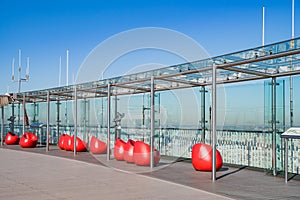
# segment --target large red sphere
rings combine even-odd
[[[70,135],[66,134],[65,134],[64,138],[62,139],[64,139],[63,143],[64,147],[63,146],[64,150],[69,151],[73,150],[72,149],[71,145],[72,147],[72,139]]]
[[[64,150],[64,143],[66,134],[62,134],[59,139],[58,144],[59,148],[63,150]]]
[[[87,151],[87,143],[86,143],[83,141],[78,137],[76,137],[76,151],[79,152],[83,152]],[[71,138],[71,150],[74,151],[74,134]]]
[[[201,171],[212,171],[212,146],[202,143],[197,143],[199,144],[195,144],[192,149],[192,164],[195,169]],[[216,170],[218,170],[222,167],[223,163],[221,155],[219,151],[217,149],[216,151]]]
[[[106,153],[107,149],[107,144],[104,142],[100,140],[94,136],[92,136],[90,143],[90,152],[94,153],[92,154],[97,154]]]
[[[6,135],[5,139],[5,143],[8,145],[14,145],[19,143],[19,139],[18,135],[15,134],[11,132],[8,132]]]
[[[133,154],[135,141],[134,141],[130,139],[129,139],[126,144],[124,148],[124,160],[129,163],[134,163],[134,159]]]
[[[124,150],[126,143],[124,141],[119,138],[116,141],[114,148],[114,158],[117,160],[124,160]]]
[[[29,132],[27,132],[23,134],[20,140],[19,145],[24,148],[31,148],[36,147],[38,141],[38,137],[34,134]]]
[[[133,155],[134,153],[134,161],[136,165],[139,165],[146,166],[150,165],[150,145],[147,144],[141,141],[136,141],[134,145],[134,150]],[[159,162],[160,158],[160,153],[155,148],[154,151],[154,165],[155,165]]]

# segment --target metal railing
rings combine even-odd
[[[224,163],[238,165],[248,166],[265,169],[267,170],[272,168],[272,133],[263,131],[237,130],[217,130],[217,148],[221,153]],[[193,145],[202,141],[201,140],[202,129],[168,128],[157,128],[154,137],[154,147],[160,151],[161,155],[163,155],[177,158],[178,157],[191,158],[191,153]],[[129,139],[137,140],[141,140],[147,143],[150,143],[150,129],[142,128],[122,127],[121,138],[126,141]],[[107,127],[93,126],[78,126],[78,136],[87,142],[92,134],[105,142],[107,139]],[[293,142],[289,142],[289,157],[288,162],[289,168],[289,172],[299,174],[300,154],[300,142],[297,140],[293,140]],[[60,134],[58,134],[56,125],[50,125],[50,144],[57,144],[59,135],[65,133],[72,135],[74,131],[74,126],[70,125],[66,126],[62,125],[60,127]],[[276,144],[277,170],[280,171],[284,169],[284,142],[280,137],[281,133],[277,133]],[[36,129],[28,129],[39,136],[39,144],[44,144],[46,141],[46,127],[42,127],[40,131]],[[111,146],[113,149],[114,143],[115,129],[111,126]],[[206,130],[206,137],[205,143],[209,144],[211,143],[210,130]],[[15,131],[19,136],[22,131],[22,127],[15,126]],[[9,130],[8,124],[4,128],[5,132],[4,137]]]

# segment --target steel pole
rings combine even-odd
[[[150,145],[150,169],[153,169],[154,165],[154,143],[155,125],[155,103],[154,98],[155,100],[154,94],[155,96],[154,80],[154,76],[151,76],[151,89],[150,100],[151,118],[151,126]]]
[[[23,118],[22,131],[24,135],[25,131],[25,120],[26,116],[25,113],[26,115],[25,110],[25,92],[23,95]]]
[[[205,92],[206,94],[205,86],[202,86],[200,91],[201,93],[201,125],[202,133],[202,137],[201,139],[204,144],[205,142],[205,128],[206,130],[205,123],[206,123],[205,116]]]
[[[14,109],[15,111],[14,107],[15,109],[15,105],[16,104],[12,103],[12,118],[13,120],[11,122],[11,129],[10,130],[13,134],[14,132],[14,128],[15,114]]]
[[[75,85],[74,98],[74,155],[75,157],[77,152],[76,149],[77,143],[76,145],[77,137],[77,88]]]
[[[277,175],[276,164],[276,78],[272,78],[272,133],[272,165],[273,175],[275,176]]]
[[[87,122],[86,117],[86,109],[87,111],[86,105],[87,101],[85,96],[83,102],[84,103],[83,108],[83,113],[84,111],[83,116],[83,127],[85,138],[87,142],[87,146],[89,146],[88,134],[86,132],[86,127],[87,129],[86,124],[86,120]]]
[[[118,98],[117,100],[117,96],[116,94],[114,101],[115,99],[115,103],[114,107],[115,105],[114,111],[115,115],[114,115],[116,120],[117,116],[117,104]],[[116,142],[117,138],[121,137],[119,136],[117,124],[116,123],[115,130],[115,140]]]
[[[111,108],[111,88],[110,83],[108,83],[107,88],[108,92],[107,90],[107,161],[111,160],[110,159],[110,124],[111,122],[110,123],[111,118],[110,120]]]
[[[20,123],[21,125],[20,120],[20,111],[21,113],[20,109],[21,110],[20,106],[21,106],[19,101],[18,106],[18,130],[20,133]],[[21,133],[21,135],[22,135],[22,134]]]
[[[290,79],[290,126],[293,127],[293,77],[291,74]],[[294,24],[295,20],[295,7],[294,0],[292,0],[292,18],[291,22],[292,22],[291,26],[292,30],[291,31],[292,33],[291,38],[292,36],[291,45],[292,49],[294,49],[294,34],[295,22]],[[291,70],[293,70],[293,56],[291,56]]]
[[[47,129],[46,132],[46,152],[50,151],[49,150],[49,145],[50,129],[50,93],[51,92],[47,91],[47,115],[46,119],[47,123],[46,128]]]
[[[60,135],[59,131],[60,133],[60,101],[58,96],[57,103],[57,111],[56,112],[57,116],[56,116],[57,118],[56,123],[57,121],[56,127],[57,125],[57,136],[59,140]]]
[[[216,66],[217,65],[213,64],[212,69],[212,180],[213,182],[216,181],[216,102],[216,93],[217,95],[216,81],[217,71]]]
[[[294,112],[293,103],[294,105],[293,98],[293,77],[291,74],[290,79],[290,89],[289,87],[290,91],[290,127],[293,127],[294,123],[292,122],[294,122],[293,117]],[[291,56],[290,64],[291,72],[293,69],[293,56]],[[294,37],[292,36],[291,44],[291,48],[294,49]]]
[[[1,146],[3,146],[4,136],[4,106],[2,106],[1,109]]]

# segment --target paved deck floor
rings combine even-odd
[[[72,152],[68,152],[59,150],[55,147],[51,147],[49,152],[46,152],[44,147],[29,149],[22,149],[18,146],[5,146],[0,149],[0,199],[115,199],[203,199],[300,199],[300,181],[293,179],[286,184],[283,178],[270,176],[263,172],[256,171],[243,168],[228,167],[224,166],[217,174],[218,179],[215,183],[210,180],[211,173],[195,171],[189,162],[174,162],[162,159],[159,165],[152,171],[147,167],[136,166],[136,165],[114,160],[106,161],[106,155],[92,155],[86,152],[78,154],[74,157]]]

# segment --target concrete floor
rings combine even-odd
[[[190,198],[202,199],[300,199],[300,181],[293,179],[286,184],[282,177],[274,177],[261,171],[250,170],[246,167],[237,168],[224,166],[217,174],[218,180],[215,182],[211,182],[211,172],[205,172],[195,171],[190,162],[173,162],[170,160],[162,159],[159,165],[152,170],[148,167],[143,167],[121,161],[111,160],[106,162],[106,155],[92,155],[87,152],[79,153],[74,157],[73,152],[69,152],[58,150],[55,146],[50,147],[50,151],[46,153],[45,148],[41,147],[32,149],[22,149],[18,146],[3,146],[0,150],[0,175],[1,179],[0,184],[0,199],[78,199],[82,198],[91,199],[172,199],[192,199]]]

